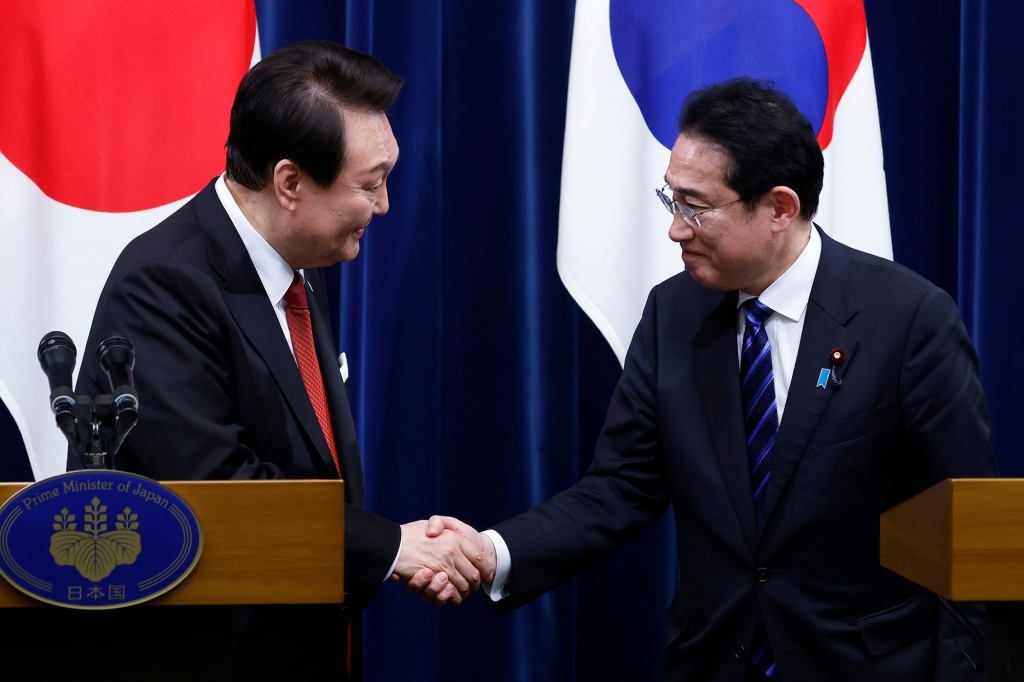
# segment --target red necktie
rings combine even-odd
[[[330,450],[332,457],[340,475],[341,469],[337,454],[332,425],[323,381],[314,345],[308,301],[302,279],[296,272],[293,281],[285,295],[286,307],[286,315],[294,352],[305,387]]]
[[[340,476],[341,468],[337,453],[325,390],[314,345],[308,301],[301,276],[296,272],[291,285],[285,295],[287,320],[297,363],[309,397],[329,447],[333,459]],[[347,677],[351,677],[352,669],[352,627],[350,622],[346,622],[346,639],[345,664]]]

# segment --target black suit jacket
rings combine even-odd
[[[590,469],[580,483],[531,511],[496,526],[512,551],[510,598],[497,603],[500,609],[514,608],[569,578],[673,506],[678,550],[678,588],[667,617],[666,679],[741,681],[758,609],[763,610],[782,680],[874,681],[968,679],[937,659],[970,665],[954,645],[938,637],[940,610],[934,595],[879,566],[879,514],[944,478],[996,476],[987,406],[979,381],[976,355],[953,301],[942,291],[897,264],[850,249],[822,234],[822,253],[810,297],[786,408],[779,428],[761,528],[756,522],[742,416],[737,347],[737,293],[705,290],[685,271],[653,289],[628,353]],[[838,346],[847,358],[836,370],[842,385],[817,386],[820,370],[831,367],[829,352]],[[641,586],[647,581],[640,566],[624,585]]]
[[[159,225],[132,241],[117,260],[99,298],[76,391],[89,396],[110,391],[93,351],[112,331],[126,336],[135,346],[134,378],[140,401],[139,422],[115,457],[117,468],[161,480],[338,478],[338,473],[278,320],[241,239],[219,201],[213,182]],[[336,443],[345,478],[346,604],[358,607],[368,602],[384,579],[400,544],[400,526],[363,509],[363,484],[357,439],[329,325],[323,276],[319,270],[305,271],[316,346],[329,402]],[[256,669],[267,673],[277,661],[296,659],[314,665],[320,656],[325,669],[334,670],[343,656],[338,649],[345,615],[338,609],[327,609],[327,624],[307,607],[236,610],[235,628]],[[68,468],[81,466],[72,454]],[[313,524],[333,521],[311,517]]]

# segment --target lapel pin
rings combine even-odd
[[[836,367],[844,362],[846,355],[844,350],[838,347],[832,349],[828,355],[832,365],[831,369],[827,368],[822,368],[819,373],[818,379],[815,387],[825,389],[830,379],[837,389],[842,386],[842,380],[836,376]]]
[[[838,347],[832,349],[830,352],[830,358],[832,362],[832,367],[829,373],[832,381],[837,389],[841,387],[842,383],[841,379],[837,377],[836,370],[837,366],[842,364],[845,360],[846,355],[844,350]]]

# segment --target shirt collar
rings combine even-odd
[[[801,318],[808,302],[821,253],[821,239],[816,227],[812,226],[808,243],[798,258],[783,274],[764,290],[760,296],[756,297],[775,312],[795,322]],[[739,291],[737,307],[755,296]]]
[[[290,266],[251,224],[240,209],[226,185],[224,173],[215,182],[215,189],[218,197],[240,237],[257,272],[269,299],[277,306],[282,300],[294,277],[294,272]]]

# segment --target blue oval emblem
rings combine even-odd
[[[195,513],[179,495],[151,479],[123,472],[104,470],[87,470],[58,475],[33,484],[13,495],[0,509],[0,572],[15,588],[39,600],[59,606],[86,609],[109,609],[127,606],[151,599],[173,588],[191,572],[202,550],[202,535]]]

